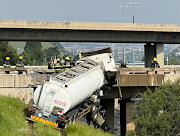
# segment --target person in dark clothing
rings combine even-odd
[[[20,56],[18,61],[17,62],[16,67],[24,67],[24,64],[22,60],[23,58],[24,57]],[[18,70],[18,74],[23,74],[23,70]]]
[[[63,67],[65,70],[69,70],[71,67],[70,58],[68,57],[65,58],[65,62],[63,66]]]
[[[127,68],[128,63],[127,62],[125,63],[121,64],[120,63],[119,68]]]
[[[158,63],[156,58],[154,56],[153,61],[151,64],[151,67],[154,68],[160,68],[160,67],[159,63]]]
[[[5,67],[3,68],[10,68],[11,66],[10,61],[10,57],[6,57],[6,61],[5,59],[3,66]],[[5,69],[5,72],[6,74],[10,74],[10,71],[6,71]]]
[[[53,60],[51,58],[50,61],[48,63],[48,69],[53,69]]]
[[[57,58],[57,62],[54,66],[54,68],[57,72],[61,70],[63,67],[61,63],[60,64],[60,60],[61,59]]]
[[[74,59],[73,58],[72,67],[73,67],[77,65],[76,62],[78,60]]]

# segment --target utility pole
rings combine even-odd
[[[124,2],[123,1],[123,6],[120,6],[118,7],[123,9],[123,23],[125,23],[125,9],[129,7],[128,6],[124,6]],[[123,45],[123,61],[125,64],[125,42]]]
[[[133,24],[135,21],[134,8],[135,5],[139,5],[139,3],[134,3],[134,0],[133,1],[133,3],[128,3],[128,5],[132,5],[133,7]]]
[[[133,3],[128,3],[128,5],[132,5],[133,7],[133,24],[135,21],[134,8],[135,5],[139,5],[139,3],[135,3],[134,0],[133,1]],[[134,43],[133,45],[133,68],[134,66]]]

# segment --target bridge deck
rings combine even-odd
[[[132,31],[149,31],[168,32],[180,32],[180,26],[178,25],[171,25],[153,24],[141,24],[123,23],[103,23],[97,22],[99,23],[91,22],[55,22],[37,21],[25,21],[1,20],[0,23],[0,28],[18,28],[43,29],[65,29],[84,30],[113,30]]]

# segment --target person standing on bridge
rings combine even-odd
[[[10,59],[10,57],[6,57],[6,60],[5,60],[3,65],[5,69],[6,68],[11,68]],[[7,74],[10,74],[10,71],[5,70],[6,75]]]
[[[71,67],[70,59],[67,55],[67,57],[65,57],[65,62],[63,66],[63,67],[65,70],[69,70]]]
[[[157,59],[158,58],[154,57],[152,62],[151,65],[152,68],[160,68],[160,66],[158,62],[157,63]]]
[[[121,64],[120,62],[119,67],[120,68],[127,68],[128,62],[123,63]]]
[[[18,61],[17,62],[16,67],[24,67],[24,64],[22,60],[23,58],[24,57],[20,56]],[[23,70],[18,70],[18,74],[23,74]]]
[[[60,64],[60,60],[61,59],[57,58],[57,62],[54,66],[54,70],[55,68],[56,72],[59,72],[63,67],[61,63]]]
[[[50,61],[48,63],[48,69],[53,69],[53,60],[51,58]]]

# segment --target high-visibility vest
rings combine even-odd
[[[54,67],[54,69],[59,70],[63,68],[63,67],[60,63],[56,63]]]
[[[69,70],[71,67],[70,61],[69,60],[65,60],[65,65],[64,63],[63,67],[65,70]]]
[[[23,61],[19,60],[18,59],[16,66],[19,67],[24,67]]]
[[[10,68],[11,66],[10,62],[6,60],[5,59],[3,66],[6,68]]]

